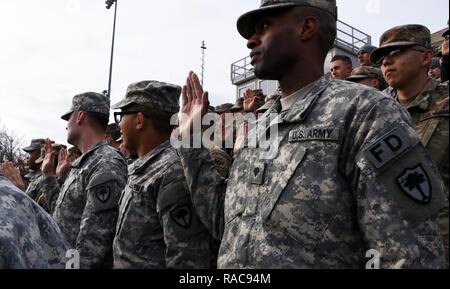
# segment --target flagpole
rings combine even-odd
[[[111,87],[112,79],[113,59],[114,52],[115,36],[116,21],[117,11],[117,0],[107,0],[105,3],[107,4],[106,8],[109,9],[115,2],[115,10],[114,15],[113,30],[112,39],[111,52],[110,61],[109,80],[107,94],[110,98],[111,96]]]

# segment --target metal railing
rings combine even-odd
[[[356,54],[359,49],[363,46],[367,44],[371,44],[371,36],[343,22],[338,20],[337,23],[337,36],[335,42],[335,47],[337,47],[348,51],[348,52]],[[253,66],[251,64],[251,60],[249,56],[248,56],[231,64],[231,80],[233,84],[238,84],[254,76]]]

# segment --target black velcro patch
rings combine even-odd
[[[95,192],[97,197],[99,201],[105,204],[106,203],[107,203],[111,195],[111,189],[109,186],[105,185],[103,186],[99,186],[95,188]]]
[[[170,215],[173,221],[178,225],[183,228],[188,229],[191,227],[192,219],[192,213],[190,207],[186,205],[181,205],[174,208],[174,209],[170,211]]]
[[[423,204],[430,204],[432,197],[432,191],[430,179],[421,164],[420,164],[412,168],[405,169],[401,175],[396,178],[398,184],[404,193],[410,198],[416,202]]]
[[[380,169],[415,145],[411,139],[411,138],[404,134],[405,132],[399,128],[396,128],[380,138],[365,151],[365,155],[370,162],[376,169]]]

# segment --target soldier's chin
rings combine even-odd
[[[277,75],[275,75],[271,69],[268,69],[261,65],[255,65],[254,68],[254,73],[257,78],[261,80],[279,80]]]

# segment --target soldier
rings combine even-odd
[[[330,63],[330,71],[333,78],[333,79],[338,80],[344,80],[350,76],[353,69],[351,59],[347,56],[341,55],[337,55],[332,58],[332,59]]]
[[[448,199],[449,179],[449,89],[447,85],[440,84],[437,80],[428,76],[428,69],[433,56],[431,45],[431,33],[426,27],[419,25],[406,25],[391,28],[380,37],[380,47],[371,54],[372,61],[382,63],[381,69],[387,82],[390,86],[385,92],[389,94],[399,102],[409,112],[414,126],[421,139],[422,144],[427,148],[445,183]],[[448,260],[448,201],[445,201],[446,207],[440,216],[441,230],[446,246],[446,252]]]
[[[55,154],[49,141],[45,146],[46,153],[42,168],[44,176],[40,184],[54,218],[63,233],[71,248],[80,251],[80,268],[112,268],[112,245],[118,212],[118,200],[121,192],[126,182],[127,169],[126,162],[119,152],[106,144],[105,135],[109,118],[110,102],[109,97],[98,93],[89,92],[74,96],[71,110],[62,116],[62,119],[67,121],[68,143],[78,147],[83,154],[78,160],[71,164],[71,170],[62,187],[59,186],[56,176]],[[67,154],[62,149],[59,155],[60,166],[68,162]]]
[[[444,40],[441,46],[440,56],[441,74],[441,81],[446,83],[449,79],[449,51],[449,30],[448,30],[444,32],[442,36]]]
[[[29,171],[24,177],[25,179],[28,183],[28,187],[24,189],[19,187],[19,188],[24,190],[25,192],[29,186],[37,179],[41,176],[41,165],[36,163],[36,160],[40,157],[41,147],[42,149],[45,143],[45,139],[33,139],[30,145],[22,149],[28,154],[28,155],[27,159]],[[34,197],[30,195],[30,192],[26,193],[33,199],[35,198]]]
[[[366,85],[377,89],[382,91],[386,88],[386,84],[381,71],[379,68],[368,66],[359,66],[353,70],[351,76],[345,80]]]
[[[214,162],[206,149],[179,148],[179,153],[193,202],[203,222],[216,237],[222,238],[218,261],[218,268],[377,268],[365,255],[374,256],[381,268],[444,268],[445,263],[436,214],[442,208],[445,197],[444,185],[436,168],[411,125],[409,116],[394,99],[371,88],[345,81],[332,81],[329,76],[323,76],[323,66],[327,53],[333,46],[336,33],[336,2],[309,0],[263,0],[260,9],[249,12],[239,18],[237,25],[239,33],[246,39],[256,76],[260,79],[278,80],[283,96],[259,120],[260,124],[269,123],[278,128],[277,134],[269,140],[270,146],[254,146],[242,149],[236,158],[226,183],[212,170]],[[200,118],[208,103],[208,94],[204,92],[196,75],[191,72],[183,94],[182,119],[180,126],[181,137],[189,139],[194,119]],[[253,130],[248,137],[257,139],[261,136]],[[268,117],[278,112],[278,118]],[[226,190],[226,197],[219,193]],[[265,135],[267,127],[260,132]]]
[[[218,124],[220,128],[220,133],[219,137],[221,138],[222,149],[230,158],[233,154],[233,147],[227,147],[226,144],[229,143],[233,144],[234,136],[234,125],[233,121],[227,121],[226,116],[232,114],[231,109],[234,105],[229,103],[225,103],[216,107],[216,113],[219,114],[220,119]]]
[[[365,46],[361,47],[357,53],[357,55],[358,61],[360,66],[374,66],[370,59],[370,55],[377,47],[370,45],[363,45]]]
[[[118,150],[119,150],[120,144],[121,143],[116,140],[120,138],[121,134],[119,126],[117,124],[113,123],[108,125],[106,133],[106,142],[111,146]]]
[[[440,59],[437,57],[433,57],[428,73],[428,76],[433,78],[440,82],[441,80],[441,72]]]
[[[210,234],[201,222],[191,201],[179,159],[175,150],[169,141],[172,130],[170,122],[172,115],[178,112],[181,87],[157,81],[142,81],[129,85],[125,98],[112,108],[122,110],[115,113],[115,120],[119,125],[123,134],[123,144],[133,154],[140,156],[129,168],[128,181],[120,201],[119,217],[114,242],[114,268],[210,268]]]
[[[0,171],[0,269],[64,269],[64,265],[66,252],[68,247],[64,239],[60,230],[54,220],[46,213],[33,201],[5,178]]]

